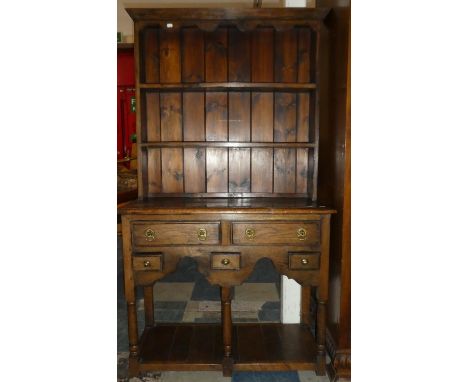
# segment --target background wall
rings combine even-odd
[[[130,43],[133,42],[133,23],[129,15],[126,13],[125,8],[135,7],[159,7],[163,8],[206,7],[244,7],[253,8],[253,0],[239,0],[235,1],[231,0],[203,0],[203,2],[186,0],[174,0],[170,1],[166,0],[150,0],[143,2],[136,0],[117,0],[117,31],[122,32],[122,42]],[[293,6],[294,0],[262,0],[262,8]],[[306,0],[307,7],[315,7],[315,0]]]

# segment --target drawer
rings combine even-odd
[[[211,255],[211,269],[220,270],[240,270],[240,253],[236,253],[230,252],[229,253],[223,252],[213,252]]]
[[[134,223],[132,229],[132,238],[134,246],[141,246],[174,245],[191,245],[208,244],[210,245],[219,243],[220,229],[220,224],[216,222],[214,223],[193,223],[149,222],[147,223]]]
[[[162,271],[162,254],[153,254],[155,255],[133,256],[133,269],[137,271]]]
[[[289,262],[289,269],[294,270],[318,270],[320,267],[320,252],[288,252]]]
[[[234,244],[247,244],[251,245],[260,244],[264,245],[268,244],[315,245],[320,243],[320,222],[272,222],[264,223],[256,222],[248,223],[240,222],[238,223],[233,223],[232,238]]]

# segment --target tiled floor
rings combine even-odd
[[[154,287],[154,296],[155,318],[156,322],[219,322],[221,317],[220,312],[219,287],[210,285],[196,269],[196,264],[193,260],[186,258],[181,261],[177,271],[156,283]],[[156,372],[148,373],[140,378],[127,379],[128,344],[127,331],[127,318],[126,305],[123,294],[123,278],[121,244],[121,238],[118,237],[118,299],[117,303],[118,315],[118,331],[117,335],[118,357],[118,382],[125,382],[279,382],[328,382],[328,377],[317,377],[314,372],[234,372],[232,379],[223,377],[221,372]],[[264,259],[258,262],[254,271],[243,285],[235,287],[233,292],[232,313],[234,322],[280,322],[279,276],[270,261]],[[137,304],[138,324],[141,333],[144,322],[144,310],[141,292],[137,296],[138,300]]]

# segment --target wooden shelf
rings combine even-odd
[[[151,142],[141,143],[139,147],[177,148],[193,148],[197,147],[232,148],[313,148],[317,146],[313,143],[301,142],[237,142],[193,141],[194,142],[186,141],[173,141],[169,142]]]
[[[142,89],[150,89],[162,91],[187,90],[199,91],[208,90],[214,91],[231,90],[239,90],[278,91],[307,91],[316,89],[316,83],[271,83],[249,82],[220,82],[218,83],[185,83],[159,84],[154,84],[140,83],[139,86]]]
[[[233,325],[233,334],[232,352],[234,364],[234,370],[299,370],[303,369],[314,370],[316,361],[317,349],[314,337],[307,326],[302,324],[269,324],[248,323]],[[140,348],[140,362],[142,370],[222,370],[223,338],[220,324],[185,324],[162,324],[146,329],[141,339]]]

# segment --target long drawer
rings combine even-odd
[[[316,245],[320,243],[320,222],[235,222],[232,226],[232,244],[251,245],[281,244],[298,245]]]
[[[220,240],[220,224],[217,222],[184,223],[162,222],[142,222],[133,224],[132,233],[132,242],[134,246],[140,247],[166,245],[211,245],[218,244]]]

